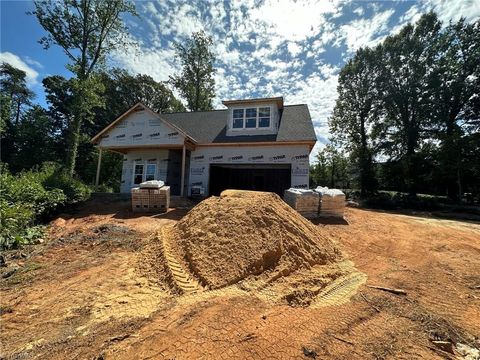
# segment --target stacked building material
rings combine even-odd
[[[170,203],[170,186],[163,186],[159,188],[153,187],[139,187],[131,189],[132,209],[135,212],[157,212],[159,211],[164,212],[168,210]]]
[[[303,216],[309,219],[317,217],[318,213],[319,203],[319,194],[311,190],[308,190],[291,188],[286,190],[284,194],[284,201],[288,204]]]
[[[325,187],[317,187],[314,191],[320,195],[319,208],[318,215],[321,217],[339,217],[343,218],[346,203],[345,200],[345,194],[341,190],[335,189],[329,189]]]

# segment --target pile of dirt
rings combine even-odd
[[[204,287],[215,289],[234,284],[248,277],[261,277],[268,283],[302,269],[309,269],[315,266],[332,264],[342,260],[342,255],[332,240],[322,234],[319,228],[304,218],[280,199],[276,194],[260,192],[226,190],[218,197],[211,197],[203,201],[194,208],[166,234],[169,245],[182,258],[192,274]]]

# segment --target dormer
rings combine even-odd
[[[283,108],[283,97],[274,97],[270,98],[247,99],[237,100],[230,100],[221,102],[228,108],[227,129],[226,136],[251,135],[266,135],[277,134],[279,125],[280,112]]]

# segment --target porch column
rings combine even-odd
[[[180,196],[184,196],[185,175],[185,171],[186,153],[186,147],[185,143],[183,144],[182,153],[181,174],[181,189]]]
[[[101,166],[102,152],[102,148],[99,148],[99,153],[97,165],[96,177],[95,184],[96,189],[98,189],[99,183],[99,179]]]

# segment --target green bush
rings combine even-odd
[[[43,227],[34,225],[40,220],[44,220],[50,216],[62,205],[87,200],[92,190],[81,182],[68,176],[57,163],[45,163],[41,168],[22,172],[13,176],[5,165],[0,164],[0,214],[1,218],[0,241],[0,248],[10,248],[31,242],[43,235]]]
[[[25,204],[33,210],[35,216],[38,217],[49,215],[60,205],[64,204],[67,199],[61,189],[52,188],[51,190],[45,188],[42,183],[45,178],[45,173],[38,171],[34,171],[22,172],[16,176],[12,175],[5,166],[2,165],[0,179],[0,194],[3,199],[12,204]]]
[[[0,202],[0,249],[7,249],[16,248],[21,245],[30,243],[44,235],[44,228],[40,226],[33,226],[35,215],[34,210],[28,204],[20,203],[10,203],[1,197]]]
[[[43,184],[46,188],[53,189],[61,189],[66,197],[66,203],[74,203],[83,201],[87,200],[90,196],[91,190],[88,186],[84,184],[79,180],[73,178],[66,173],[62,168],[56,167],[51,168],[49,164],[43,167],[48,169],[49,175],[44,181]]]

